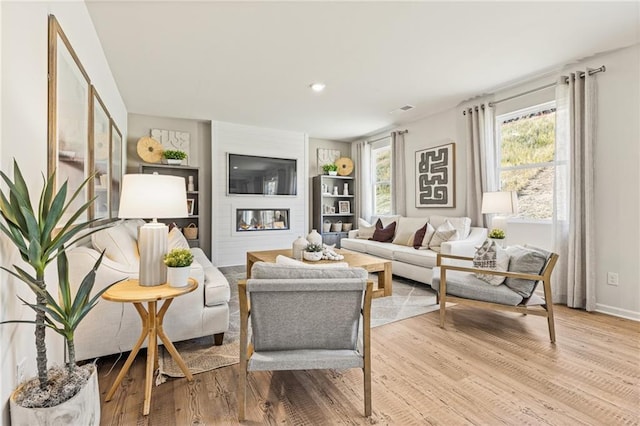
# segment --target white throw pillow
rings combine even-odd
[[[130,223],[123,223],[112,227],[106,228],[92,234],[91,239],[93,247],[100,252],[105,251],[105,256],[115,262],[135,267],[139,265],[139,253],[137,243],[137,234],[133,235],[134,224]]]
[[[413,237],[416,231],[424,226],[428,221],[426,217],[400,217],[396,226],[395,236],[392,242],[399,245],[413,246]]]
[[[436,229],[447,221],[449,221],[458,232],[458,239],[462,240],[467,238],[470,233],[471,223],[471,219],[468,217],[450,217],[444,216],[434,215],[431,216],[429,221]]]
[[[183,249],[189,249],[190,247],[188,242],[182,233],[177,227],[173,227],[168,234],[168,251],[178,248]]]
[[[447,220],[436,229],[434,234],[429,243],[429,248],[434,251],[440,252],[441,248],[441,244],[444,242],[458,240],[458,232],[454,226]]]
[[[482,268],[498,271],[507,271],[509,266],[510,257],[506,250],[505,250],[493,241],[487,240],[476,252],[474,259],[474,267],[484,267]],[[505,282],[506,276],[476,273],[477,278],[486,282],[491,285],[496,286],[500,285]]]
[[[369,239],[373,237],[375,230],[375,224],[370,224],[360,217],[358,220],[358,230],[357,239]]]

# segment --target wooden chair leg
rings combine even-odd
[[[370,365],[366,365],[363,369],[364,375],[364,407],[365,417],[370,417],[372,412],[371,395],[371,370]]]
[[[441,268],[440,273],[440,281],[438,294],[440,295],[439,299],[440,309],[440,328],[444,328],[445,324],[446,314],[446,270]]]
[[[246,399],[246,389],[247,375],[246,366],[241,362],[239,366],[239,377],[237,393],[238,413],[238,421],[245,421]]]

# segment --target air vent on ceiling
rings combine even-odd
[[[407,111],[409,111],[415,108],[415,106],[408,104],[405,105],[394,110],[390,111],[390,114],[406,112]]]

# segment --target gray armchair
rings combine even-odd
[[[508,271],[496,271],[465,266],[461,266],[461,261],[467,261],[470,265],[473,258],[453,255],[438,254],[436,268],[434,268],[431,286],[437,293],[437,300],[440,306],[440,326],[444,329],[446,316],[446,301],[478,307],[547,317],[550,340],[554,344],[556,339],[555,332],[551,286],[551,275],[558,258],[557,254],[533,248],[525,256],[533,254],[539,257],[539,264],[514,261],[512,256]],[[497,286],[493,286],[476,277],[476,273],[495,276],[503,276],[514,281],[514,285],[501,284]],[[535,294],[535,289],[539,282],[543,284],[544,299]],[[450,259],[457,262],[456,265],[443,263],[443,259]]]
[[[370,315],[372,281],[368,281],[368,273],[362,268],[332,268],[289,266],[258,262],[252,268],[252,278],[238,283],[241,322],[238,403],[238,420],[244,420],[245,410],[247,375],[249,371],[362,368],[364,373],[365,416],[371,416]],[[251,344],[248,340],[249,320],[251,320]],[[362,320],[362,342],[359,338],[359,329]]]

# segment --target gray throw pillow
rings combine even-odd
[[[531,274],[540,274],[546,263],[548,257],[539,251],[520,246],[509,246],[506,250],[509,255],[510,259],[508,271]],[[525,298],[530,297],[536,285],[536,281],[517,278],[507,277],[505,284],[511,289]]]

